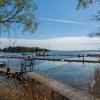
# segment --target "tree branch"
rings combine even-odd
[[[0,20],[0,23],[10,22],[10,20],[11,20],[20,12],[25,8],[23,6],[22,8],[17,10],[11,17],[5,20]]]

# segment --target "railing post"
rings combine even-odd
[[[52,94],[52,100],[54,100],[54,93],[52,89],[51,92],[52,90],[51,96]]]
[[[7,73],[9,73],[10,72],[10,68],[7,68]]]

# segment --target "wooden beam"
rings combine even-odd
[[[27,75],[30,79],[35,79],[36,80],[50,89],[58,93],[66,98],[70,99],[71,100],[94,100],[92,96],[83,92],[84,91],[79,91],[69,86],[59,82],[60,81],[57,81],[48,77],[45,77],[45,75],[35,72],[28,72]]]

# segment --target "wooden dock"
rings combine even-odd
[[[60,82],[50,78],[42,74],[35,72],[28,72],[27,75],[30,79],[35,79],[36,80],[50,89],[55,92],[61,95],[66,98],[70,99],[71,100],[94,100],[94,98],[90,95],[87,93],[82,92],[84,91],[79,91],[71,87]],[[97,100],[96,98],[95,100]]]
[[[21,59],[29,61],[32,60],[42,60],[55,61],[61,61],[72,62],[76,62],[89,63],[100,63],[100,60],[96,59],[98,60],[90,59],[92,60],[88,60],[84,58],[77,57],[76,59],[74,58],[66,58],[68,57],[64,58],[50,57],[45,56],[41,57],[42,56],[32,57],[28,57],[30,58],[24,57],[16,57],[18,56],[14,57],[11,56],[7,57],[0,57],[0,58],[13,59]]]
[[[12,69],[9,70],[8,68],[0,68],[0,73],[7,73],[7,72],[12,74],[16,73],[16,71]]]
[[[55,61],[61,61],[74,62],[79,62],[86,63],[84,62],[89,63],[100,63],[100,60],[91,60],[81,59],[83,58],[79,59],[75,59],[71,58],[72,59],[66,58],[62,59],[64,58],[55,58],[43,57],[33,57],[35,58],[30,58],[31,61],[33,59],[38,60],[42,60]]]

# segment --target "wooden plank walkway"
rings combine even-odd
[[[9,69],[5,68],[0,68],[0,73],[7,73],[7,70]],[[15,70],[11,69],[10,70],[8,73],[15,74],[17,72]]]
[[[27,75],[30,79],[35,79],[36,80],[50,89],[58,93],[64,97],[69,99],[72,100],[94,100],[94,98],[88,94],[83,92],[84,91],[79,91],[71,87],[60,82],[50,78],[42,74],[35,72],[28,72]],[[97,100],[96,98],[95,100]]]
[[[81,59],[83,58],[79,59],[75,59],[71,58],[73,59],[65,58],[61,59],[63,58],[55,58],[43,57],[35,57],[33,58],[27,58],[23,60],[42,60],[55,61],[61,61],[74,62],[79,62],[86,63],[84,62],[89,63],[100,63],[100,60],[91,60]]]
[[[49,57],[44,57],[46,56],[42,57],[32,57],[28,58],[24,57],[14,57],[8,56],[10,57],[0,57],[1,58],[5,58],[9,59],[7,58],[12,59],[21,59],[30,61],[31,60],[42,60],[55,61],[61,61],[74,62],[79,62],[86,63],[84,62],[89,63],[100,63],[100,60],[97,59],[97,60],[92,59],[90,60],[85,59],[81,58],[76,59],[70,58],[71,59],[67,58],[63,58]]]

